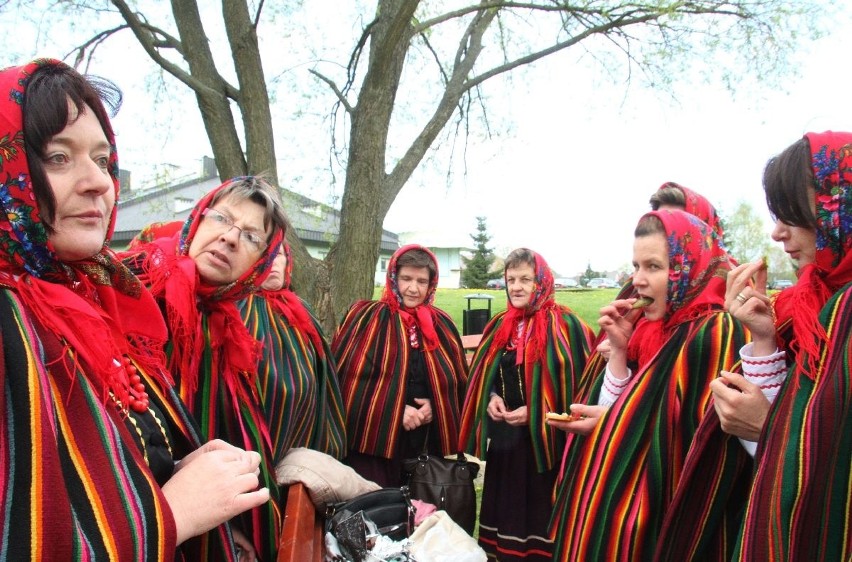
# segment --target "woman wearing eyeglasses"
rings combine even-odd
[[[268,420],[258,390],[257,367],[263,346],[247,331],[236,303],[259,290],[283,241],[285,219],[274,188],[261,178],[243,177],[227,181],[201,199],[176,235],[137,245],[122,258],[150,289],[164,313],[170,334],[169,363],[179,393],[196,419],[205,438],[218,438],[261,454],[260,481],[270,489],[271,500],[262,506],[243,514],[236,526],[243,534],[235,533],[239,547],[250,556],[255,553],[260,561],[274,560],[281,523],[280,494],[274,480],[274,446],[271,442]]]

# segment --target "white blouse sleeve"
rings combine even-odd
[[[786,352],[777,350],[773,354],[762,357],[754,357],[752,353],[753,343],[748,343],[741,348],[740,353],[743,375],[746,380],[760,387],[761,391],[770,403],[774,402],[781,387],[787,376]],[[740,442],[749,454],[753,457],[756,451],[757,442],[745,440],[740,438]]]
[[[612,373],[607,365],[602,386],[598,398],[597,404],[601,406],[610,406],[617,400],[629,383],[632,377],[632,371],[628,368],[628,376],[623,379],[616,378]]]

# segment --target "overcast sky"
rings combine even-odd
[[[852,113],[849,102],[852,85],[847,56],[852,50],[852,7],[836,19],[835,32],[803,48],[796,58],[800,73],[780,89],[745,86],[734,96],[720,87],[678,82],[675,101],[667,95],[633,86],[628,90],[600,78],[599,72],[567,67],[565,57],[542,61],[524,76],[529,90],[514,88],[488,107],[496,119],[512,123],[511,132],[488,141],[476,139],[467,146],[466,175],[456,174],[449,189],[440,170],[427,167],[416,173],[395,202],[383,226],[391,231],[436,232],[462,246],[469,244],[478,216],[485,216],[494,247],[500,255],[520,245],[540,251],[559,275],[570,277],[590,264],[596,271],[625,267],[631,260],[632,231],[652,192],[665,181],[675,181],[705,194],[724,214],[744,199],[753,205],[770,226],[759,182],[765,161],[809,131],[852,130]],[[153,162],[173,162],[184,167],[211,153],[193,99],[167,92],[152,110],[156,94],[145,88],[151,65],[129,34],[116,40],[96,59],[92,71],[116,81],[125,92],[125,105],[115,121],[121,165],[142,177]],[[314,122],[294,121],[276,125],[276,147],[282,184],[321,201],[333,202],[334,190],[309,179],[311,167],[300,168],[293,155],[297,149],[314,154],[320,164],[328,159],[326,131],[317,126]],[[63,57],[90,26],[60,34],[27,36],[0,58],[0,66],[24,62],[35,55]],[[330,34],[326,19],[322,35],[352,46],[349,36],[358,32],[357,22]],[[23,18],[8,12],[0,18],[0,31],[7,37],[20,30]],[[152,111],[163,121],[181,124],[168,130],[151,127]],[[295,66],[287,72],[308,72]]]

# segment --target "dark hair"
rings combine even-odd
[[[789,225],[816,229],[816,218],[812,209],[813,194],[809,188],[813,187],[814,177],[811,168],[811,150],[807,138],[802,138],[768,161],[764,169],[763,184],[768,208],[775,218]]]
[[[27,84],[22,107],[24,138],[28,165],[32,179],[33,189],[42,219],[48,232],[53,232],[52,224],[55,218],[56,201],[43,166],[44,148],[52,138],[70,124],[69,99],[76,109],[78,118],[88,107],[95,115],[108,139],[113,139],[113,132],[104,103],[110,108],[110,114],[114,116],[121,104],[121,91],[112,83],[99,77],[85,77],[66,65],[52,64],[42,66],[34,71]]]
[[[264,210],[263,228],[269,228],[270,232],[267,241],[268,243],[279,228],[286,233],[287,221],[277,190],[271,183],[262,176],[243,176],[230,179],[228,185],[215,194],[209,202],[209,207],[213,207],[219,201],[232,197],[237,201],[249,200],[261,206]]]
[[[653,211],[659,210],[660,206],[674,206],[684,210],[686,206],[686,197],[682,190],[674,186],[669,183],[659,188],[650,198],[649,202]]]
[[[657,216],[651,215],[645,215],[639,221],[634,231],[634,236],[636,238],[660,233],[665,237],[666,233],[664,224]]]
[[[535,272],[536,264],[535,255],[532,250],[525,248],[517,248],[509,253],[509,254],[504,261],[504,272],[511,268],[516,268],[523,265],[530,265]]]
[[[406,266],[418,268],[428,268],[430,277],[430,285],[437,275],[437,267],[433,259],[428,252],[421,249],[412,249],[399,256],[396,263],[396,268],[397,274],[402,267]]]

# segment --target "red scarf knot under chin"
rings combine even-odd
[[[411,326],[415,326],[421,335],[420,339],[421,345],[423,351],[430,351],[438,348],[438,337],[434,325],[434,312],[431,306],[424,305],[420,305],[412,309],[408,309],[399,307],[398,311],[406,329],[406,334]]]
[[[233,302],[211,301],[203,305],[208,314],[212,363],[216,366],[221,366],[220,376],[224,379],[231,395],[246,398],[242,385],[237,384],[241,376],[248,376],[253,379],[257,372],[257,366],[262,354],[263,344],[252,336],[246,329],[238,310]],[[254,384],[248,385],[253,388]]]
[[[504,318],[495,335],[492,345],[499,349],[510,346],[516,350],[516,366],[527,360],[531,363],[539,361],[544,355],[546,340],[548,312],[557,306],[554,300],[547,300],[539,309],[531,311],[527,309],[517,308],[510,305],[505,314]]]
[[[127,373],[120,361],[123,356],[129,356],[142,368],[166,384],[172,383],[164,369],[163,346],[167,336],[165,328],[154,301],[147,291],[129,294],[118,292],[112,285],[93,283],[90,277],[77,275],[77,290],[24,274],[15,283],[21,298],[46,330],[58,336],[68,349],[75,352],[74,358],[92,379],[102,383],[104,402],[110,391],[121,404],[128,404],[130,383]]]
[[[636,324],[628,341],[627,352],[628,362],[637,365],[637,373],[651,362],[678,326],[686,322],[692,322],[700,318],[721,311],[721,306],[715,294],[708,298],[701,298],[697,299],[684,308],[678,310],[667,319],[662,319],[650,321],[643,316]]]

